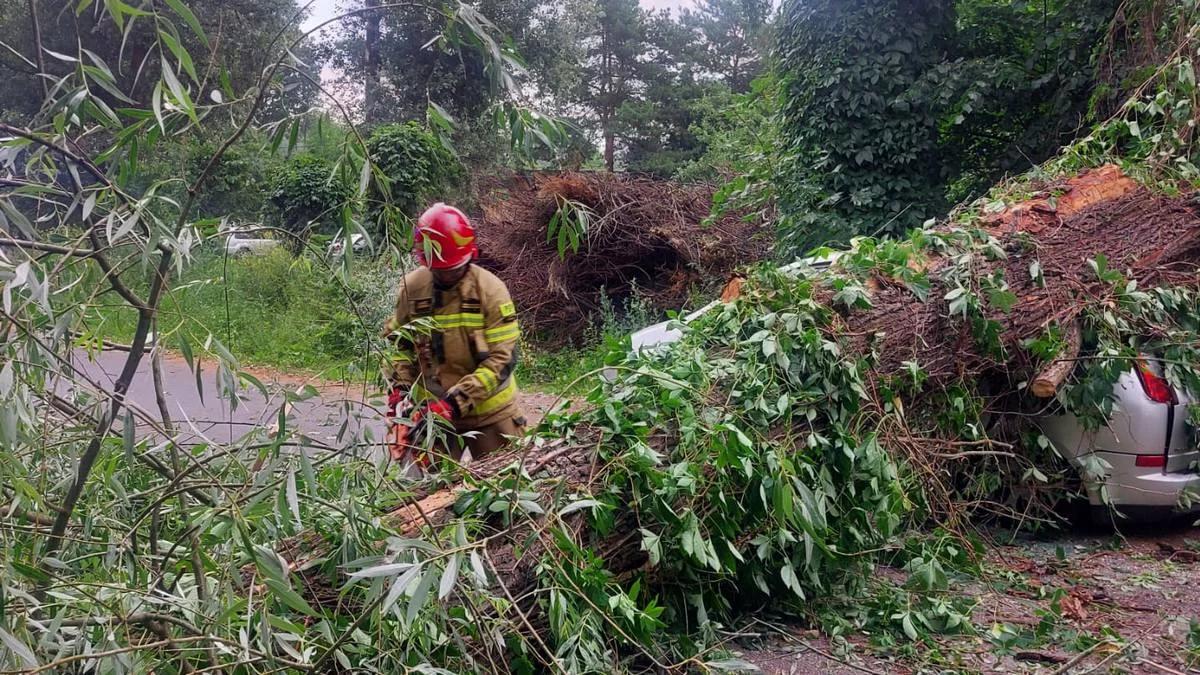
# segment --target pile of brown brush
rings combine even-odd
[[[555,173],[516,177],[480,197],[483,214],[480,230],[482,264],[496,272],[506,283],[520,311],[528,334],[548,345],[577,342],[600,317],[605,298],[619,312],[631,301],[642,301],[659,311],[682,308],[693,289],[704,293],[720,286],[736,269],[765,258],[770,252],[770,235],[766,225],[729,214],[708,224],[713,188],[621,174],[599,173]],[[581,205],[589,212],[588,225],[577,252],[567,250],[563,256],[548,236],[550,224],[565,200]]]

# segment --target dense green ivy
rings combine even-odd
[[[944,207],[942,186],[947,178],[938,145],[938,112],[933,101],[909,96],[925,73],[950,55],[954,21],[952,1],[888,2],[827,0],[814,2],[791,1],[783,7],[777,58],[784,78],[783,134],[785,143],[780,170],[779,197],[782,210],[789,219],[784,240],[802,248],[832,240],[841,241],[867,229],[900,232],[917,225]]]
[[[1116,10],[1116,0],[1026,2],[1017,0],[825,1],[792,0],[783,6],[777,48],[778,68],[783,82],[782,151],[775,179],[781,211],[782,253],[786,256],[822,243],[845,240],[857,234],[899,234],[945,212],[950,203],[971,198],[1004,174],[1024,172],[1054,154],[1087,122],[1090,101],[1098,81],[1096,53]]]

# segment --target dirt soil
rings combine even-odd
[[[1055,538],[1021,540],[992,548],[986,556],[984,579],[965,582],[966,592],[979,600],[972,615],[979,634],[939,637],[936,642],[890,653],[870,646],[864,636],[851,636],[846,644],[796,626],[764,632],[760,639],[742,641],[740,657],[768,673],[795,675],[834,673],[1052,673],[1059,675],[1094,673],[1200,673],[1200,659],[1187,653],[1189,624],[1200,617],[1200,531],[1188,519],[1121,535],[1092,532],[1067,533]],[[902,582],[903,572],[882,569],[883,575]],[[1000,634],[1013,637],[1006,646]]]

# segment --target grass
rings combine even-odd
[[[352,367],[365,365],[370,355],[370,343],[391,307],[391,282],[401,273],[377,264],[361,262],[348,285],[341,284],[323,262],[304,257],[294,258],[282,250],[269,255],[236,259],[214,254],[202,255],[162,298],[159,327],[168,347],[177,348],[184,335],[194,347],[211,335],[245,363],[290,370],[302,370],[336,378]],[[88,327],[95,336],[117,341],[127,341],[133,336],[137,314],[126,306],[97,306]]]
[[[519,383],[523,388],[557,394],[572,395],[584,393],[594,381],[592,375],[604,367],[608,355],[621,344],[616,339],[609,339],[603,344],[588,348],[568,348],[551,351],[544,351],[523,347],[516,374]]]
[[[337,379],[356,373],[374,373],[377,365],[369,344],[391,310],[401,271],[379,263],[356,261],[349,285],[341,285],[323,262],[307,258],[295,258],[281,250],[265,256],[232,259],[212,252],[201,255],[162,298],[159,328],[169,349],[179,350],[182,334],[196,351],[210,333],[243,363]],[[592,379],[585,376],[603,367],[608,350],[622,346],[614,337],[600,338],[600,334],[623,334],[624,327],[606,322],[607,329],[595,331],[594,340],[599,346],[546,351],[524,341],[516,376],[522,388],[553,393],[580,393]],[[119,342],[131,340],[138,316],[129,306],[95,305],[87,323],[93,336]]]

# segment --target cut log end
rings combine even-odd
[[[1076,365],[1080,351],[1082,338],[1079,322],[1073,322],[1067,329],[1065,334],[1066,344],[1058,356],[1047,366],[1035,376],[1030,387],[1033,394],[1039,398],[1050,398],[1056,395],[1059,388],[1071,373]]]

